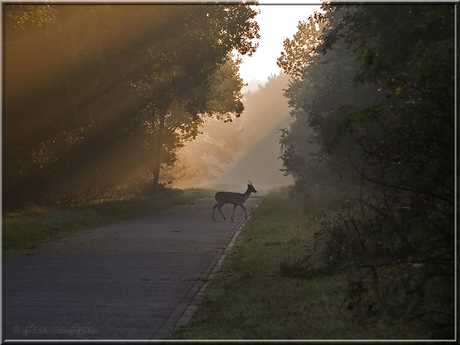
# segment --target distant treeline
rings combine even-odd
[[[285,93],[292,108],[293,124],[283,131],[281,141],[284,172],[295,177],[295,192],[303,197],[307,211],[310,191],[324,183],[333,184],[354,183],[361,188],[358,207],[350,207],[332,220],[324,220],[324,231],[314,235],[326,239],[326,261],[330,266],[350,273],[350,298],[360,303],[349,304],[360,314],[396,322],[402,319],[406,322],[424,322],[424,336],[452,338],[454,329],[455,211],[455,6],[450,4],[374,5],[323,5],[323,11],[300,23],[294,38],[284,40],[284,50],[277,62],[292,79]]]
[[[227,122],[240,115],[243,110],[241,90],[243,83],[238,74],[238,61],[231,53],[252,54],[257,46],[252,39],[258,38],[258,26],[254,19],[257,12],[245,5],[22,5],[5,4],[3,147],[3,210],[13,210],[29,204],[54,204],[145,193],[168,183],[168,177],[160,173],[163,168],[174,164],[177,151],[185,140],[193,140],[204,117],[215,117]]]

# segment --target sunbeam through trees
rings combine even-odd
[[[3,157],[3,207],[9,210],[31,203],[41,204],[83,201],[125,195],[139,195],[168,182],[161,176],[161,169],[172,165],[176,159],[176,152],[183,142],[196,136],[198,127],[207,116],[227,121],[240,115],[243,109],[241,89],[244,85],[238,75],[238,61],[231,54],[252,54],[257,47],[258,24],[253,20],[257,12],[246,5],[183,5],[179,6],[153,5],[55,5],[43,6],[6,4],[5,9],[5,90],[3,121],[4,136]]]

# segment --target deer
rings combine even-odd
[[[232,222],[234,220],[233,217],[237,206],[240,206],[244,210],[245,214],[245,219],[247,219],[247,214],[246,209],[243,205],[244,203],[249,197],[251,193],[258,193],[253,186],[251,181],[248,181],[247,189],[244,194],[232,192],[216,192],[215,197],[217,204],[213,206],[212,213],[212,218],[215,222],[214,213],[216,207],[225,221],[226,219],[224,215],[221,210],[221,207],[227,203],[233,204],[233,212],[231,218]]]

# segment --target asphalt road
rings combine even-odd
[[[60,339],[64,340],[117,339],[124,340],[161,339],[172,329],[188,321],[205,286],[205,281],[213,270],[237,231],[244,224],[244,212],[240,207],[236,210],[234,223],[230,219],[232,205],[225,205],[222,209],[227,218],[225,222],[216,210],[216,221],[211,220],[211,210],[215,202],[213,196],[179,205],[155,214],[127,220],[81,232],[58,241],[49,243],[3,258],[2,305],[2,340],[25,339]],[[259,193],[250,197],[245,204],[249,215],[261,199]]]

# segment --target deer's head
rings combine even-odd
[[[248,181],[248,186],[247,184],[248,190],[249,190],[254,193],[258,193],[257,192],[253,186],[251,181]]]

